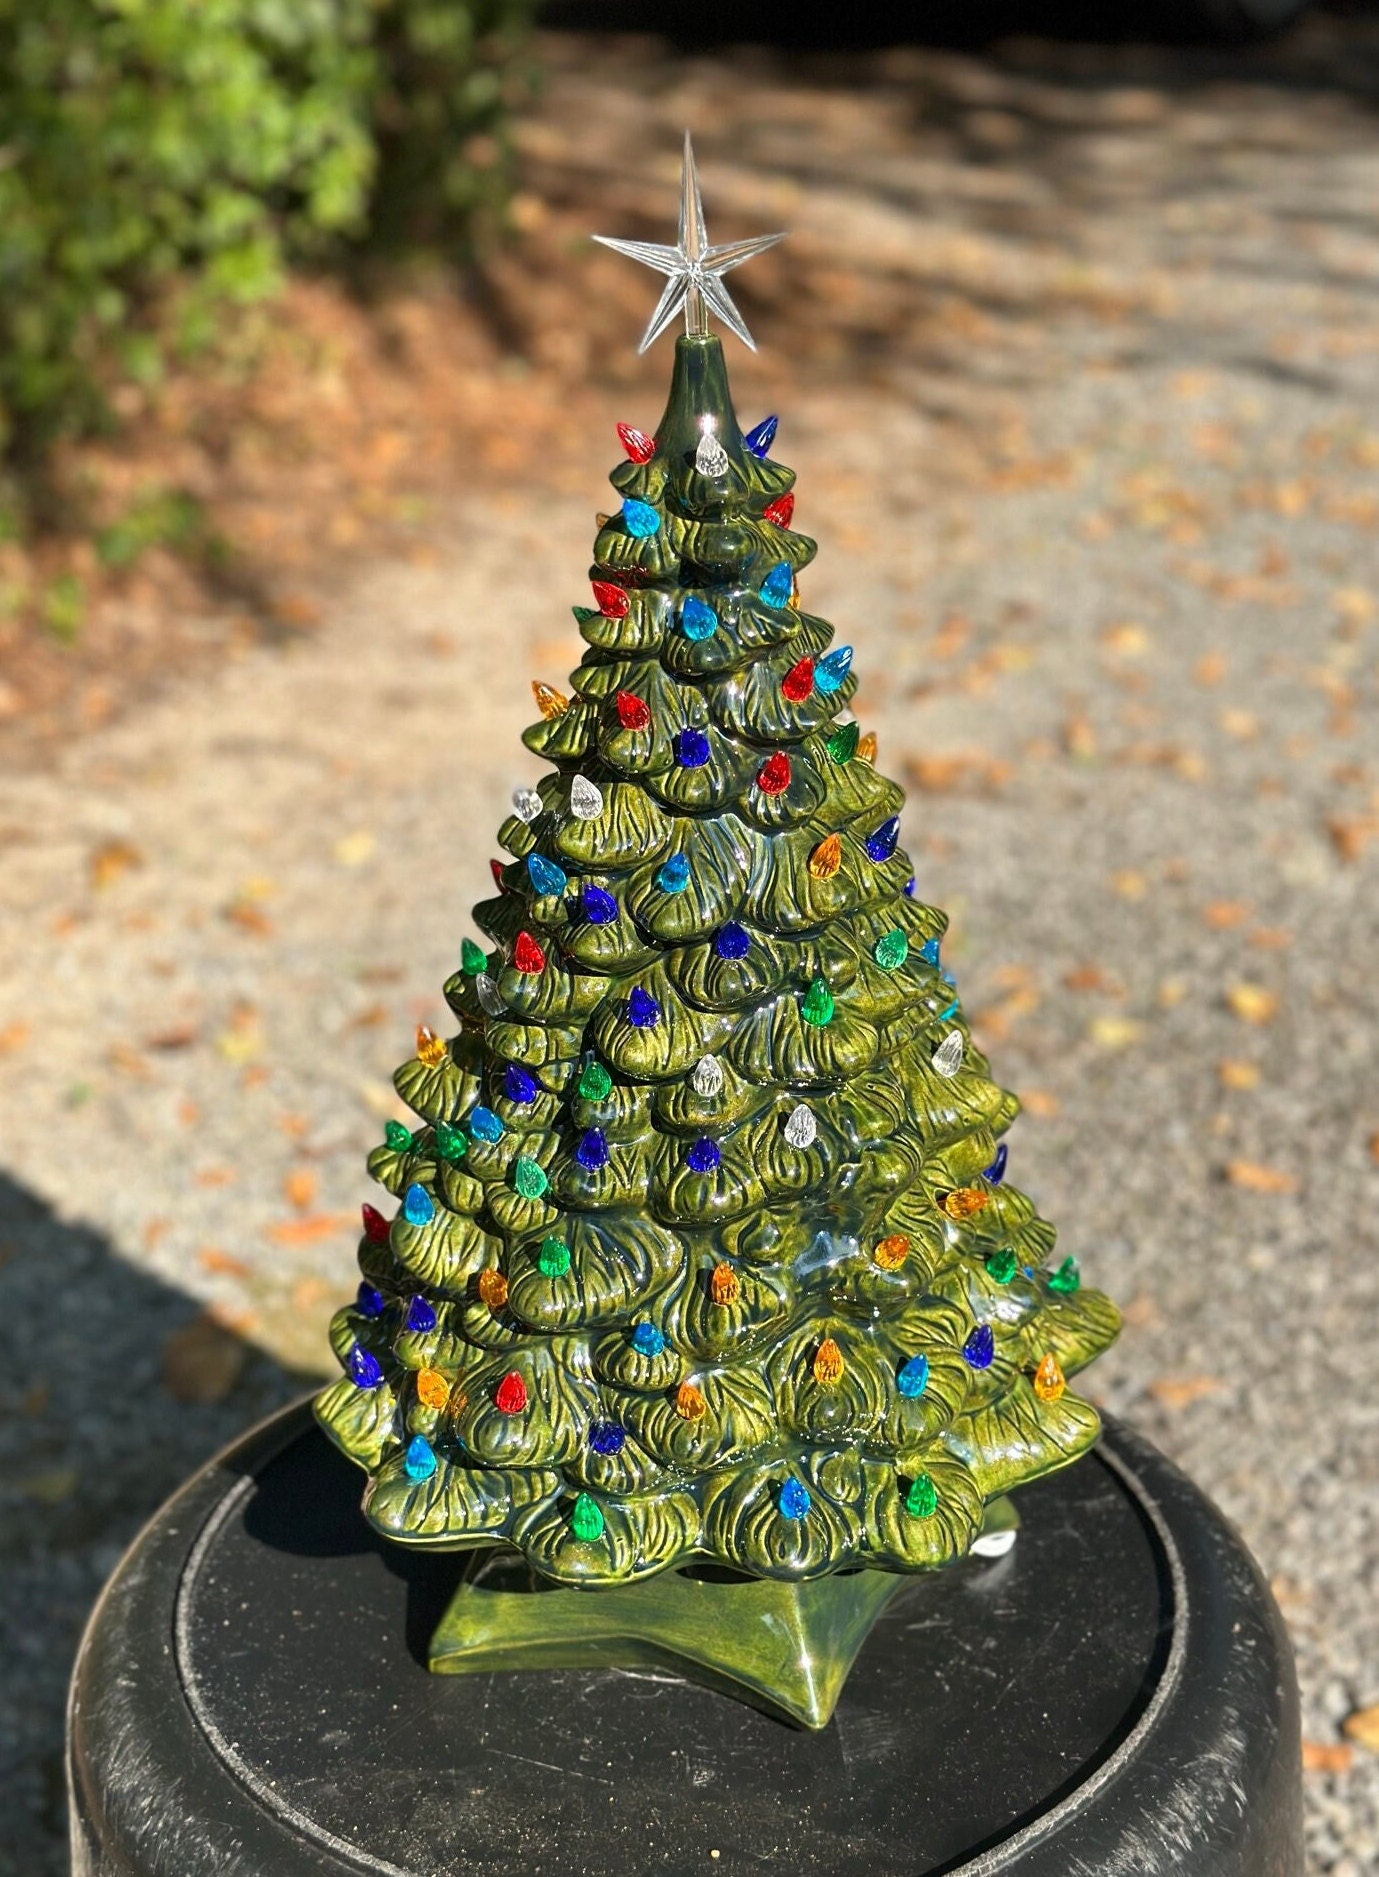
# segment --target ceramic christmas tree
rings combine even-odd
[[[667,410],[652,436],[623,426],[617,512],[599,525],[589,604],[575,609],[588,649],[565,694],[535,685],[541,719],[524,739],[552,767],[498,832],[506,855],[445,993],[460,1026],[449,1040],[423,1031],[396,1084],[419,1124],[390,1123],[369,1170],[398,1203],[389,1216],[366,1206],[358,1300],[334,1319],[333,1342],[346,1374],[317,1399],[320,1423],[367,1473],[366,1516],[391,1540],[479,1555],[432,1644],[435,1668],[668,1659],[815,1726],[823,1723],[868,1625],[895,1589],[1014,1528],[1009,1491],[1075,1459],[1097,1438],[1098,1416],[1067,1381],[1116,1336],[1116,1309],[1054,1254],[1054,1231],[1006,1176],[1006,1135],[1018,1103],[991,1080],[941,956],[945,916],[923,900],[901,841],[902,796],[852,715],[852,651],[804,607],[798,580],[816,545],[793,527],[793,473],[773,457],[774,417],[741,432],[706,307],[748,339],[720,276],[770,240],[708,248],[688,147],[679,245],[613,243],[669,276],[644,346],[684,307]],[[542,1597],[493,1588],[504,1557],[567,1591]]]

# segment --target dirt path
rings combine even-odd
[[[1359,1877],[1379,1861],[1379,1757],[1341,1743],[1342,1718],[1379,1698],[1373,1474],[1379,1101],[1374,1084],[1379,606],[1379,142],[1355,82],[1373,48],[1361,33],[1349,62],[1296,50],[1291,73],[1169,84],[1127,55],[1027,54],[1023,67],[908,53],[856,70],[664,67],[631,48],[598,63],[570,48],[529,140],[535,220],[552,231],[597,187],[601,228],[666,214],[673,125],[700,118],[710,216],[798,228],[742,298],[767,351],[733,371],[744,415],[781,409],[780,455],[800,470],[799,522],[823,543],[807,598],[854,642],[884,766],[913,784],[907,827],[923,893],[954,913],[953,965],[998,1071],[1029,1103],[1011,1144],[1017,1170],[1093,1277],[1129,1305],[1126,1339],[1096,1372],[1101,1394],[1179,1457],[1243,1526],[1285,1604],[1304,1673],[1314,1869]],[[1,804],[0,1074],[11,1175],[0,1239],[8,1350],[0,1379],[4,1647],[19,1665],[0,1697],[0,1778],[18,1801],[0,1872],[58,1871],[60,1687],[80,1614],[136,1519],[200,1453],[319,1364],[324,1317],[348,1283],[364,1152],[394,1107],[388,1079],[418,1019],[436,1019],[509,788],[533,772],[518,743],[532,675],[558,681],[579,650],[566,608],[579,598],[615,417],[654,422],[666,364],[658,351],[617,400],[594,393],[582,495],[504,488],[458,501],[414,558],[365,569],[302,642],[243,651],[216,679],[73,744],[56,770],[10,781]],[[797,265],[810,293],[835,299],[790,358],[768,350]],[[590,295],[587,333],[548,332],[546,348],[628,347],[637,318]],[[664,152],[625,187],[602,182],[641,130]]]

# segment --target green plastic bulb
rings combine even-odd
[[[826,1026],[832,1019],[835,1013],[835,1000],[826,982],[820,975],[812,981],[801,1004],[800,1015],[805,1022],[816,1027]]]

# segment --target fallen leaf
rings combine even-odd
[[[1139,1292],[1121,1309],[1124,1322],[1132,1328],[1149,1330],[1161,1327],[1164,1320],[1161,1310],[1152,1295],[1146,1292]]]
[[[1227,667],[1225,656],[1219,651],[1212,651],[1200,656],[1194,667],[1194,678],[1201,686],[1210,687],[1218,684],[1225,678]]]
[[[92,852],[89,862],[89,876],[91,884],[96,890],[104,890],[128,872],[142,867],[145,863],[142,852],[130,842],[117,838],[113,838],[100,843]]]
[[[1219,900],[1209,903],[1203,910],[1203,918],[1208,927],[1215,930],[1228,930],[1239,926],[1247,920],[1252,909],[1248,902]]]
[[[0,1056],[15,1053],[27,1043],[31,1035],[31,1025],[22,1021],[13,1021],[0,1028]]]
[[[249,1280],[253,1275],[251,1267],[239,1259],[215,1247],[205,1247],[198,1254],[198,1264],[210,1274],[230,1276],[243,1280]]]
[[[1240,981],[1228,986],[1225,999],[1233,1014],[1243,1021],[1256,1025],[1263,1025],[1272,1021],[1277,1012],[1279,1000],[1277,994],[1260,985],[1246,981]]]
[[[163,1052],[170,1052],[188,1048],[195,1044],[198,1034],[196,1027],[189,1025],[183,1025],[159,1031],[145,1038],[144,1043],[146,1048]]]
[[[1145,1025],[1140,1021],[1132,1018],[1109,1014],[1095,1017],[1088,1027],[1089,1037],[1100,1047],[1111,1050],[1119,1050],[1133,1046],[1142,1039]]]
[[[299,1167],[289,1172],[284,1181],[284,1193],[290,1205],[304,1212],[315,1197],[318,1185],[318,1177],[314,1169],[307,1167]]]
[[[1371,1158],[1379,1164],[1379,1130],[1369,1136],[1368,1149]]]
[[[1379,1753],[1379,1703],[1352,1712],[1343,1722],[1342,1730],[1346,1737],[1371,1751]]]
[[[1374,597],[1366,588],[1351,586],[1335,590],[1332,595],[1332,604],[1343,620],[1353,625],[1362,625],[1374,616],[1376,604]]]
[[[281,1130],[291,1138],[300,1140],[308,1133],[311,1125],[309,1117],[298,1113],[285,1112],[277,1117],[277,1124]]]
[[[1149,884],[1145,874],[1132,869],[1126,869],[1115,872],[1111,877],[1112,888],[1121,896],[1131,899],[1142,899],[1147,892]]]
[[[203,1169],[195,1174],[194,1181],[197,1186],[208,1188],[218,1188],[234,1183],[238,1176],[234,1168],[222,1166],[214,1166]]]
[[[1020,1098],[1023,1111],[1029,1115],[1041,1118],[1054,1118],[1060,1111],[1060,1102],[1057,1096],[1047,1090],[1037,1088],[1024,1091]]]
[[[1061,734],[1062,746],[1066,754],[1077,760],[1088,761],[1096,756],[1098,745],[1095,729],[1088,718],[1081,714],[1074,714],[1065,722]]]
[[[332,1293],[333,1287],[322,1278],[317,1276],[308,1276],[300,1279],[291,1287],[290,1301],[295,1311],[302,1312],[312,1308]]]
[[[1191,990],[1191,983],[1184,977],[1171,977],[1161,981],[1156,992],[1156,1000],[1160,1007],[1166,1009],[1174,1009],[1188,998]]]
[[[255,936],[264,937],[271,936],[274,930],[272,922],[259,905],[248,899],[239,898],[232,901],[225,907],[223,915],[228,922]]]
[[[22,1489],[27,1497],[44,1504],[58,1504],[69,1498],[76,1489],[80,1478],[77,1468],[72,1466],[64,1466],[44,1470],[29,1476],[23,1481]]]
[[[389,1014],[386,1006],[380,1003],[374,1003],[367,1006],[347,1022],[346,1029],[353,1030],[375,1027],[385,1021]]]
[[[1131,658],[1143,657],[1150,649],[1150,635],[1142,625],[1129,622],[1123,622],[1108,627],[1100,635],[1102,643],[1115,654]]]
[[[242,1007],[231,1018],[230,1026],[216,1039],[216,1048],[229,1063],[240,1065],[249,1062],[263,1050],[264,1040],[253,1012]]]
[[[1173,1410],[1179,1410],[1222,1390],[1226,1385],[1220,1378],[1204,1375],[1179,1377],[1161,1377],[1149,1384],[1148,1392],[1156,1401]]]
[[[1259,1084],[1261,1072],[1259,1066],[1249,1060],[1227,1059],[1219,1062],[1217,1066],[1218,1079],[1225,1088],[1241,1091],[1251,1089]]]
[[[1354,864],[1361,859],[1370,841],[1379,835],[1379,821],[1366,818],[1352,818],[1330,817],[1326,822],[1327,834],[1338,856],[1348,864]]]
[[[150,1073],[147,1062],[131,1045],[119,1043],[111,1047],[108,1058],[112,1066],[124,1073],[139,1079],[147,1079]]]
[[[320,604],[306,595],[293,593],[281,596],[275,603],[273,609],[275,616],[283,623],[299,628],[307,628],[317,625],[322,617]]]
[[[1353,1749],[1345,1743],[1322,1743],[1303,1740],[1302,1745],[1302,1765],[1305,1772],[1342,1773],[1349,1771],[1353,1761]]]
[[[1261,1193],[1281,1195],[1295,1193],[1300,1186],[1296,1176],[1288,1172],[1244,1159],[1228,1161],[1225,1170],[1226,1177],[1230,1183],[1243,1189]]]
[[[243,1370],[247,1352],[243,1343],[209,1312],[204,1312],[168,1336],[162,1346],[161,1377],[164,1388],[178,1402],[186,1404],[212,1404],[226,1399]]]
[[[1259,733],[1260,726],[1257,716],[1252,712],[1238,708],[1230,708],[1222,711],[1219,719],[1222,730],[1232,738],[1243,741],[1255,738]]]
[[[1076,966],[1064,974],[1063,983],[1067,989],[1078,992],[1107,992],[1118,995],[1123,994],[1119,985],[1110,980],[1098,966],[1089,963]]]
[[[1286,949],[1292,942],[1292,934],[1284,927],[1258,927],[1248,935],[1248,942],[1259,949],[1272,950]]]
[[[195,1101],[189,1098],[184,1098],[179,1104],[177,1110],[177,1118],[184,1126],[192,1126],[199,1122],[201,1115],[201,1109]]]
[[[310,1214],[300,1218],[277,1223],[268,1228],[268,1236],[280,1245],[295,1248],[318,1242],[344,1230],[351,1223],[352,1214]]]
[[[369,830],[357,830],[336,841],[333,851],[336,862],[347,867],[357,867],[366,863],[377,850],[377,837]]]

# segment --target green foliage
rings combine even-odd
[[[104,413],[97,387],[112,373],[156,381],[162,359],[144,315],[175,289],[182,338],[212,333],[217,309],[271,293],[291,259],[316,258],[372,236],[469,235],[502,196],[504,90],[533,0],[195,0],[0,0],[0,445],[30,453],[59,430],[97,423]]]

